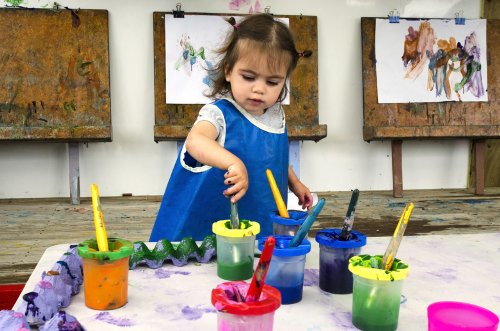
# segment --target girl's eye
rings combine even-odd
[[[267,83],[270,85],[275,86],[279,84],[279,82],[275,81],[268,81]]]
[[[252,76],[246,75],[242,75],[243,79],[249,81],[253,81],[254,79],[254,77]]]

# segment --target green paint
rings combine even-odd
[[[374,268],[383,269],[382,261],[383,257],[382,255],[376,255],[370,256],[372,255],[363,254],[365,255],[359,255],[359,259],[353,262],[353,266],[361,266],[370,268]],[[395,258],[392,265],[390,270],[386,272],[388,273],[391,271],[399,270],[408,268],[408,265],[396,258]]]
[[[6,3],[12,6],[17,7],[21,5],[19,4],[22,4],[24,0],[5,0]]]
[[[245,280],[251,278],[253,275],[253,257],[248,255],[248,258],[238,263],[234,263],[228,264],[217,262],[217,275],[221,278],[225,280],[235,281],[236,280]]]
[[[240,229],[247,229],[251,227],[250,221],[246,220],[240,220],[240,225]],[[227,229],[232,229],[231,225],[230,220],[229,220],[225,222],[224,225]],[[241,224],[243,224],[243,228],[241,225]]]

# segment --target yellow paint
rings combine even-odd
[[[266,169],[266,174],[277,206],[278,210],[280,216],[283,217],[289,218],[289,216],[286,205],[285,204],[278,188],[272,173],[270,169]]]
[[[98,246],[99,251],[109,251],[107,236],[104,223],[102,210],[100,202],[98,188],[96,184],[91,184],[91,191],[92,201],[94,216],[94,222],[96,234],[96,238]]]

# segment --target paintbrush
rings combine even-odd
[[[291,240],[288,247],[296,247],[300,245],[307,234],[313,223],[316,219],[319,214],[325,203],[325,199],[323,198],[318,201],[318,203],[314,207],[303,223],[300,227],[295,235]]]
[[[237,203],[230,202],[230,217],[231,229],[239,229],[240,227],[240,223],[238,214]]]
[[[94,217],[94,222],[96,233],[96,238],[99,251],[108,251],[108,243],[106,231],[104,223],[103,216],[99,195],[98,188],[96,184],[91,184],[91,193],[93,209]]]
[[[358,189],[354,189],[352,193],[350,201],[346,215],[344,221],[343,227],[339,236],[340,240],[349,240],[350,235],[352,228],[354,220],[355,210],[357,203],[359,195],[359,191]]]
[[[258,264],[256,268],[245,299],[246,302],[254,302],[259,300],[264,284],[265,278],[267,274],[272,257],[273,252],[276,244],[276,240],[273,236],[269,236],[266,240],[263,247],[262,254],[259,260]]]
[[[410,204],[406,205],[399,220],[393,235],[384,255],[382,260],[381,267],[387,271],[391,269],[393,262],[402,239],[414,206],[412,202]]]
[[[273,175],[270,169],[266,169],[266,175],[271,188],[271,190],[277,206],[279,214],[282,217],[289,218],[289,214],[286,206],[279,190]]]

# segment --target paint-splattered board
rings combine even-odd
[[[375,66],[375,26],[376,18],[362,17],[361,21],[362,47],[363,104],[363,139],[367,141],[386,139],[437,138],[487,138],[500,136],[500,81],[497,73],[500,69],[500,20],[487,20],[487,28],[488,96],[489,102],[453,102],[380,104],[377,100],[377,82]],[[400,51],[403,52],[403,45]]]
[[[0,8],[0,141],[56,141],[60,142],[111,141],[112,136],[110,100],[108,14],[107,10],[65,10]]]
[[[289,140],[309,140],[318,141],[327,136],[327,126],[319,124],[318,91],[318,55],[317,16],[304,16],[274,15],[278,17],[285,17],[289,19],[289,24],[299,50],[312,50],[312,57],[301,59],[291,78],[290,104],[284,106],[286,115]],[[202,105],[198,104],[169,104],[166,92],[166,78],[165,35],[165,15],[173,15],[172,13],[157,12],[153,13],[154,37],[155,73],[155,118],[154,141],[169,140],[184,140],[196,118]],[[185,13],[185,15],[211,15],[238,16],[234,14],[219,14]]]

